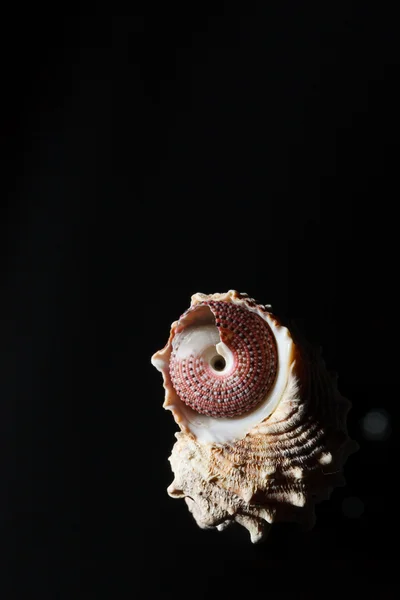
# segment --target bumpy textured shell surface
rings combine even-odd
[[[259,305],[245,294],[231,290],[224,294],[194,294],[190,309],[172,324],[170,337],[165,348],[152,356],[152,362],[163,374],[165,393],[164,407],[170,410],[181,429],[169,460],[175,477],[167,492],[174,498],[184,498],[198,525],[203,528],[216,528],[220,530],[235,522],[247,528],[254,543],[261,540],[274,521],[297,521],[308,527],[314,525],[314,504],[329,497],[333,488],[344,483],[341,471],[347,456],[358,447],[347,435],[346,416],[351,404],[338,391],[335,380],[327,371],[319,353],[295,339],[270,311],[270,307]]]

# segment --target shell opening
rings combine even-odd
[[[172,383],[180,399],[196,412],[216,418],[235,417],[249,412],[262,402],[272,387],[276,377],[278,360],[275,338],[267,322],[257,314],[243,307],[230,303],[219,301],[210,301],[191,309],[180,319],[176,334],[172,342],[172,352],[169,367]]]
[[[226,366],[226,362],[224,358],[224,357],[217,355],[212,358],[210,363],[212,368],[216,371],[220,372],[224,370]]]
[[[171,338],[166,346],[152,357],[152,363],[163,375],[166,392],[164,408],[171,410],[182,431],[192,433],[198,441],[221,444],[241,439],[255,426],[271,415],[284,395],[295,386],[297,381],[292,372],[294,360],[293,342],[288,330],[279,323],[275,317],[256,305],[250,307],[246,300],[234,297],[229,294],[217,297],[196,296],[196,301],[173,325]],[[245,340],[253,329],[247,321],[247,316],[241,312],[233,310],[240,307],[266,323],[275,341],[270,340],[277,352],[276,359],[278,368],[272,386],[260,398],[260,403],[250,408],[247,401],[238,406],[239,410],[233,413],[231,400],[235,392],[240,401],[247,392],[254,389],[259,380],[259,370],[253,359],[259,355],[254,346],[252,355],[243,352],[248,345]],[[192,344],[194,334],[199,335],[196,342],[201,342],[202,352],[191,358],[189,348]],[[240,384],[240,374],[237,370],[239,358],[246,371],[246,379]],[[218,367],[222,366],[221,357],[226,361],[222,371],[213,368],[214,360]],[[211,375],[213,379],[213,389],[206,386]],[[255,328],[259,332],[266,329],[260,322]],[[237,348],[243,353],[235,352],[235,339]],[[255,335],[259,339],[265,336]],[[200,374],[199,365],[203,368]],[[258,379],[253,381],[255,374]]]

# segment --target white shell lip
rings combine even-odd
[[[207,300],[218,300],[243,305],[248,309],[256,313],[268,323],[275,337],[278,351],[278,374],[273,386],[267,397],[261,404],[248,414],[230,418],[216,418],[198,414],[182,402],[173,387],[169,373],[169,362],[172,349],[172,341],[177,329],[181,325],[181,321],[176,321],[172,324],[170,337],[165,347],[151,357],[151,362],[163,375],[165,394],[164,408],[172,412],[175,420],[183,432],[193,435],[199,442],[220,444],[231,443],[242,439],[255,427],[271,415],[277,407],[283,396],[288,385],[294,377],[293,370],[295,352],[294,344],[288,329],[280,324],[275,317],[262,306],[256,304],[254,300],[230,289],[227,293],[220,293],[209,295],[198,293],[192,296],[191,308]]]

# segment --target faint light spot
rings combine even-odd
[[[319,459],[320,464],[325,465],[330,464],[332,461],[332,454],[328,452],[324,453],[322,453]]]
[[[365,415],[362,421],[362,428],[365,439],[382,441],[387,439],[391,433],[391,429],[388,415],[383,409],[377,409],[369,412]]]
[[[295,467],[293,467],[290,472],[295,479],[301,479],[303,476],[303,472],[301,468],[297,466]]]
[[[288,494],[288,502],[294,506],[303,507],[305,504],[306,499],[304,495],[300,493],[292,492]]]
[[[360,518],[364,512],[364,504],[360,498],[356,497],[349,497],[344,499],[342,505],[342,510],[344,515],[349,518]]]

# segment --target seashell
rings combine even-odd
[[[235,521],[249,530],[252,542],[258,542],[266,535],[272,523],[282,521],[295,521],[311,528],[315,519],[315,503],[328,498],[333,488],[344,483],[342,469],[347,456],[359,446],[347,436],[346,417],[351,404],[338,391],[335,378],[328,373],[321,355],[281,324],[268,305],[259,305],[245,294],[231,290],[227,293],[207,295],[199,293],[192,296],[191,307],[172,325],[169,339],[165,347],[153,355],[152,363],[163,375],[165,394],[164,408],[170,410],[180,428],[170,459],[174,480],[168,488],[169,496],[184,499],[200,528],[217,528],[220,532]]]

